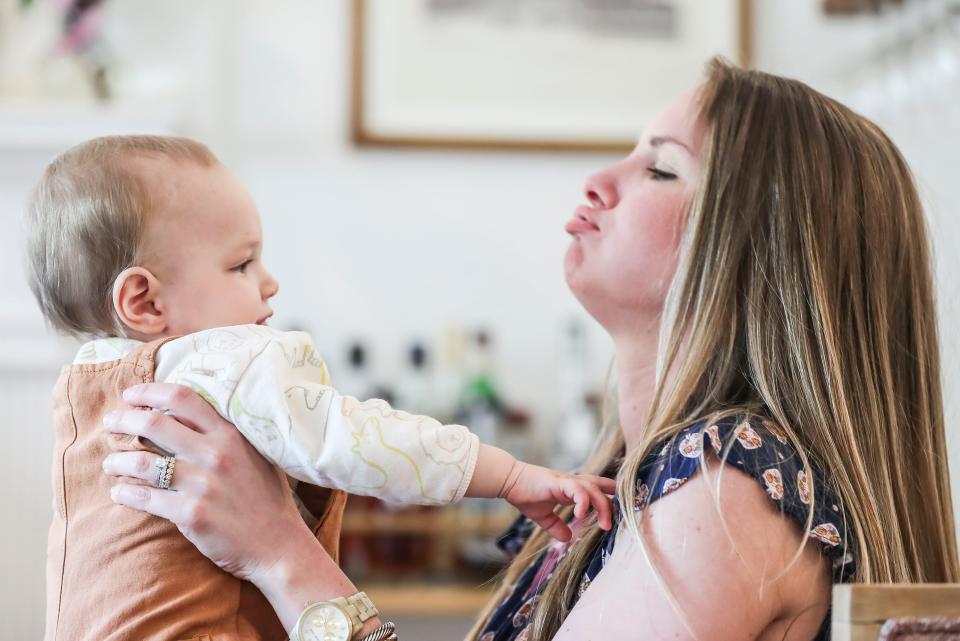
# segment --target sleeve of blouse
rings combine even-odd
[[[669,493],[691,478],[699,469],[703,452],[708,448],[725,464],[734,466],[758,482],[774,504],[781,512],[795,520],[832,560],[836,580],[841,581],[853,573],[853,559],[847,539],[842,504],[813,460],[807,460],[793,447],[780,429],[771,422],[754,417],[733,416],[714,422],[701,422],[684,429],[662,449],[653,468],[638,480],[638,508]]]

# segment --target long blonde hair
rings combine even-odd
[[[709,128],[702,177],[689,211],[661,322],[657,385],[642,442],[620,466],[617,494],[622,506],[634,506],[638,468],[653,449],[696,420],[724,412],[747,412],[771,419],[825,476],[841,502],[856,565],[854,582],[947,582],[960,580],[946,454],[934,293],[924,213],[909,168],[893,143],[875,124],[800,82],[733,66],[717,58],[710,62],[700,96],[704,121]],[[570,611],[580,579],[600,536],[594,523],[557,566],[534,611],[531,640],[550,640]],[[496,605],[549,542],[544,532],[535,532],[505,572],[502,586],[470,636],[475,638]],[[599,473],[622,455],[624,445],[615,419],[606,425],[584,471]],[[622,524],[639,537],[642,516]]]

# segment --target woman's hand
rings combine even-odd
[[[135,409],[113,413],[103,419],[110,431],[144,437],[177,456],[170,490],[120,483],[112,488],[111,497],[117,503],[170,520],[205,555],[224,570],[257,586],[270,602],[287,631],[293,627],[305,603],[353,595],[358,592],[306,526],[297,509],[283,473],[266,461],[242,436],[232,424],[222,419],[208,403],[189,388],[171,384],[156,383],[134,386],[124,392],[124,399],[134,407],[161,410]],[[102,464],[109,475],[138,478],[156,484],[156,454],[143,451],[110,454]],[[380,625],[379,618],[373,616],[360,631],[364,635]]]
[[[164,490],[148,486],[119,483],[111,489],[114,502],[168,519],[206,556],[228,573],[256,583],[287,554],[290,541],[304,540],[297,534],[310,533],[298,512],[283,474],[263,458],[230,423],[221,418],[211,406],[189,388],[178,385],[155,383],[132,387],[124,392],[124,399],[135,408],[106,415],[104,422],[110,431],[144,437],[177,456],[171,488]],[[143,452],[112,453],[103,462],[103,470],[110,475],[138,478],[152,483],[156,481],[155,453]]]

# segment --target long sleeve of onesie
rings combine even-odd
[[[155,380],[183,384],[195,390],[229,421],[265,456],[297,480],[359,494],[374,496],[391,503],[439,505],[462,499],[472,476],[479,449],[479,439],[462,425],[445,425],[432,418],[398,411],[382,400],[361,401],[338,393],[330,384],[330,376],[309,335],[302,332],[283,332],[262,326],[248,325],[207,330],[175,339],[160,348]]]

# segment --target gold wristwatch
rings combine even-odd
[[[363,623],[379,614],[378,610],[363,591],[347,598],[340,597],[327,601],[322,601],[306,605],[297,621],[291,634],[291,641],[350,641],[362,627]]]

